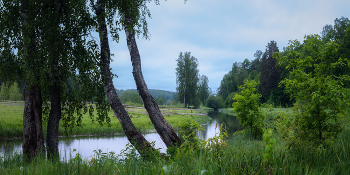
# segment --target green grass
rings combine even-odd
[[[17,105],[9,106],[4,104],[0,104],[0,139],[17,138],[22,137],[23,133],[23,110],[24,106]],[[103,123],[103,127],[96,121],[92,122],[92,121],[87,114],[83,115],[82,122],[82,127],[75,126],[70,133],[72,135],[106,135],[119,134],[124,132],[119,121],[114,115],[113,111],[109,111],[108,115],[111,119],[111,127],[107,127],[107,123]],[[129,112],[129,115],[131,115],[131,119],[138,130],[142,132],[146,132],[154,129],[153,125],[149,119],[148,115],[141,113]],[[180,121],[189,116],[190,115],[164,115],[165,119],[167,120],[170,125],[176,128],[177,125]],[[194,120],[201,123],[205,123],[210,120],[210,117],[205,115],[201,116],[193,115]],[[65,129],[63,126],[61,120],[59,131],[59,135],[63,136],[65,133]],[[43,129],[44,135],[46,135],[47,125],[44,121],[43,123]],[[130,108],[134,111],[145,112],[145,109],[140,109]],[[180,113],[190,113],[190,111],[184,111],[174,111]],[[204,113],[204,111],[193,111],[193,113]]]
[[[0,104],[0,137],[2,138],[6,137],[10,138],[15,137],[22,135],[23,135],[23,110],[24,106],[7,106],[7,104]]]
[[[278,140],[278,144],[274,146],[271,163],[270,161],[270,166],[263,166],[262,159],[265,145],[263,141],[255,140],[242,134],[226,139],[227,145],[215,151],[203,149],[199,151],[179,152],[171,158],[163,158],[157,157],[148,160],[142,159],[133,152],[120,153],[122,155],[116,155],[112,153],[103,153],[96,151],[94,157],[87,160],[81,160],[77,157],[75,152],[71,153],[72,156],[69,162],[62,161],[56,162],[50,161],[40,158],[33,162],[28,163],[24,162],[21,155],[15,155],[5,158],[0,161],[0,174],[239,174],[284,174],[288,175],[301,174],[309,174],[314,175],[327,174],[350,174],[350,140],[348,136],[350,135],[350,128],[349,124],[334,142],[334,146],[327,149],[322,153],[305,150],[298,151],[287,149],[285,141],[281,140],[278,134],[274,133],[273,137]]]
[[[272,157],[268,167],[262,163],[265,146],[264,142],[259,140],[255,140],[243,133],[232,136],[226,139],[227,145],[216,150],[212,150],[202,149],[198,151],[178,152],[172,157],[155,157],[152,159],[142,159],[135,154],[135,150],[128,152],[122,152],[119,156],[112,153],[103,153],[96,151],[94,158],[83,160],[72,151],[70,161],[49,161],[44,158],[39,158],[33,162],[25,162],[21,154],[16,154],[9,157],[0,158],[0,174],[239,174],[284,174],[289,175],[300,174],[323,175],[342,174],[350,174],[350,125],[348,120],[345,120],[345,128],[334,141],[332,146],[327,148],[323,151],[319,151],[307,149],[288,149],[286,141],[282,140],[279,134],[275,132],[272,137],[278,140],[278,144],[273,146]],[[268,120],[273,123],[280,112],[285,112],[288,116],[292,116],[292,109],[276,108],[272,110],[264,109],[269,113]],[[132,118],[136,124],[136,118],[146,124],[145,116],[138,113],[133,113]],[[173,119],[176,124],[176,116],[165,116],[169,122]]]

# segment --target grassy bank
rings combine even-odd
[[[22,137],[23,133],[23,110],[24,106],[20,105],[15,105],[9,106],[4,104],[0,104],[0,135],[1,139],[17,138]],[[114,115],[113,111],[109,111],[108,115],[111,119],[111,127],[108,127],[105,122],[102,127],[98,122],[94,122],[89,118],[88,114],[83,115],[82,123],[82,127],[74,127],[72,130],[71,135],[110,135],[114,134],[123,133],[123,130],[118,119]],[[138,130],[145,132],[152,130],[155,130],[147,114],[145,114],[146,110],[145,109],[131,108],[130,110],[137,112],[128,112],[131,117],[131,119]],[[164,114],[165,118],[171,126],[176,127],[179,122],[190,115],[185,115],[173,114],[176,113],[191,113],[191,110],[181,110],[171,109],[170,112],[172,114]],[[203,123],[207,122],[211,118],[205,115],[193,115],[194,120]],[[64,129],[61,121],[59,131],[59,135],[64,136]],[[43,126],[44,135],[46,135],[47,124],[44,121]],[[192,113],[197,114],[202,113],[206,113],[203,111],[193,110]],[[167,110],[167,108],[163,108],[165,109],[160,110]]]
[[[254,139],[245,133],[236,134],[225,139],[227,145],[215,146],[210,149],[202,148],[197,151],[189,150],[176,152],[174,156],[170,157],[169,155],[165,157],[156,156],[151,159],[143,159],[137,156],[131,146],[127,147],[130,152],[123,152],[118,155],[111,153],[102,153],[97,150],[95,152],[95,156],[84,160],[76,152],[72,152],[69,161],[59,161],[57,162],[49,161],[44,158],[39,158],[34,162],[24,162],[21,154],[0,158],[0,174],[284,174],[288,175],[301,174],[350,174],[350,125],[347,121],[344,129],[333,142],[332,146],[328,147],[322,151],[309,149],[288,149],[287,142],[282,139],[280,134],[276,132],[271,136],[277,140],[277,145],[273,146],[270,162],[266,165],[263,164],[263,157],[266,145],[263,141]],[[289,108],[266,108],[262,110],[266,115],[266,122],[274,124],[280,113],[283,112],[291,117],[293,111]],[[145,114],[139,113],[132,114],[132,120],[146,118]],[[171,116],[165,116],[169,122],[174,122],[177,117],[173,117]],[[225,109],[230,113],[229,109]]]
[[[71,160],[67,162],[63,161],[59,162],[54,162],[43,159],[39,159],[35,162],[25,163],[20,155],[16,155],[2,159],[0,163],[0,174],[287,174],[313,174],[317,175],[324,174],[350,174],[350,140],[348,136],[350,135],[350,129],[348,125],[335,141],[334,146],[321,153],[310,151],[294,151],[286,148],[286,143],[282,141],[277,133],[272,136],[278,140],[278,144],[274,146],[270,166],[264,166],[262,162],[265,145],[263,141],[255,140],[243,135],[237,135],[228,139],[226,146],[214,150],[210,150],[203,149],[199,151],[179,152],[169,159],[165,158],[156,157],[150,160],[139,159],[133,152],[123,153],[119,156],[112,153],[103,154],[97,151],[95,153],[95,157],[88,160],[82,160],[73,151]]]

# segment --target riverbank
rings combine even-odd
[[[11,105],[0,104],[0,139],[17,139],[22,137],[23,133],[23,110],[24,106],[20,105]],[[88,114],[84,114],[82,120],[82,127],[75,126],[69,133],[70,136],[79,135],[115,135],[124,134],[123,130],[118,119],[114,115],[113,111],[109,111],[107,115],[111,118],[110,127],[104,122],[102,127],[97,121],[92,122]],[[200,123],[205,123],[211,120],[206,111],[202,110],[177,109],[160,108],[168,113],[164,114],[164,116],[167,121],[172,127],[176,129],[179,122],[187,117],[191,117],[191,111],[194,120]],[[140,131],[144,133],[151,132],[155,131],[152,123],[147,114],[145,109],[139,108],[132,108],[128,112],[136,128]],[[65,136],[65,129],[61,120],[60,124],[59,133],[61,137]],[[46,134],[47,126],[46,122],[43,122],[43,130],[45,136]],[[94,114],[96,117],[96,110]]]
[[[44,158],[39,158],[34,162],[25,162],[20,154],[10,156],[0,160],[0,174],[238,174],[284,174],[288,175],[301,174],[350,174],[350,141],[348,137],[350,134],[350,128],[346,127],[344,131],[334,141],[333,146],[321,152],[305,150],[293,151],[287,148],[287,144],[277,132],[272,135],[279,142],[273,148],[273,152],[269,165],[263,165],[263,158],[264,151],[266,144],[262,141],[252,139],[241,134],[225,139],[227,145],[222,145],[214,150],[202,149],[198,151],[189,151],[184,154],[180,151],[170,158],[157,156],[151,159],[142,159],[133,152],[123,152],[119,155],[112,153],[103,153],[98,150],[95,151],[95,155],[87,159],[82,159],[76,151],[70,152],[71,158],[67,161],[49,161]],[[132,147],[127,148],[132,149]]]
[[[273,133],[272,138],[277,139],[277,144],[272,147],[272,154],[268,165],[264,165],[263,160],[266,144],[261,140],[257,140],[248,135],[241,132],[233,136],[229,134],[230,137],[224,137],[225,143],[215,142],[220,144],[217,144],[211,149],[204,147],[197,151],[189,150],[185,152],[180,150],[173,156],[168,155],[164,157],[157,156],[149,159],[141,159],[135,152],[131,146],[127,146],[126,151],[118,153],[112,152],[102,152],[96,149],[93,156],[84,158],[73,149],[72,152],[66,151],[70,158],[59,161],[49,161],[44,158],[39,158],[34,162],[25,162],[21,154],[8,155],[0,159],[0,174],[350,174],[350,140],[348,136],[350,135],[350,124],[346,122],[344,129],[333,141],[331,146],[321,150],[315,149],[294,149],[288,148],[288,141],[282,138],[281,134],[277,132]],[[267,110],[269,116],[267,120],[275,118],[276,115],[284,110],[287,112],[292,109],[282,109]],[[116,141],[113,147],[117,145],[126,145]],[[236,122],[232,122],[225,121],[226,126]],[[220,115],[215,118],[221,120]],[[275,123],[273,119],[270,123]],[[78,142],[86,145],[86,143]]]

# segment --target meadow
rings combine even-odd
[[[0,139],[6,139],[21,138],[23,134],[23,105],[9,105],[0,103]],[[75,126],[70,132],[69,130],[69,135],[106,135],[123,134],[123,130],[118,119],[114,114],[112,110],[107,113],[111,120],[111,126],[109,127],[105,121],[102,126],[96,121],[92,121],[88,114],[84,114],[82,120],[82,127]],[[132,110],[128,112],[135,126],[139,131],[144,132],[155,132],[153,125],[147,114],[145,109],[135,108],[127,108]],[[170,125],[176,128],[179,122],[190,115],[181,115],[184,113],[191,113],[191,110],[181,109],[170,109],[167,112],[168,108],[162,108],[160,109],[168,113],[163,114],[163,115]],[[200,123],[205,123],[212,119],[208,116],[207,116],[205,111],[201,110],[192,110],[192,114],[203,114],[201,115],[193,115],[194,120]],[[65,136],[65,130],[61,120],[59,131],[60,136]],[[43,122],[43,130],[45,136],[46,134],[47,126],[46,122]],[[97,116],[95,110],[94,115]]]

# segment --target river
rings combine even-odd
[[[125,136],[121,135],[119,136],[89,136],[71,137],[59,138],[59,147],[61,159],[68,159],[72,156],[75,156],[76,152],[72,153],[73,149],[76,149],[79,154],[84,158],[91,159],[94,153],[94,150],[101,150],[104,154],[112,151],[119,154],[122,149],[125,149],[125,147],[129,142]],[[198,132],[197,135],[201,138],[206,140],[216,135],[214,134],[220,132],[220,125],[225,122],[227,131],[231,135],[235,132],[241,129],[238,120],[235,116],[223,113],[221,112],[211,111],[207,113],[213,120],[207,123],[202,125],[204,130]],[[21,153],[22,149],[22,140],[0,140],[0,157],[11,155],[15,152]],[[165,152],[166,148],[165,144],[163,142],[157,133],[148,133],[143,135],[149,142],[155,141],[155,148],[161,148],[161,152]]]

